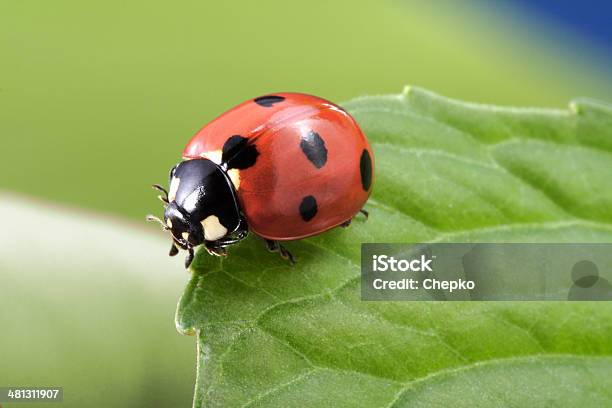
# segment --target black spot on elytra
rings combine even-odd
[[[308,160],[312,162],[316,168],[320,169],[324,166],[327,160],[327,151],[324,140],[320,136],[319,134],[311,130],[307,133],[302,135],[301,139],[300,146],[302,150],[308,159]]]
[[[284,101],[285,99],[284,97],[275,95],[265,95],[267,96],[262,96],[254,99],[254,102],[261,106],[266,107],[271,107],[275,104]]]
[[[368,191],[371,185],[372,179],[372,163],[370,155],[366,149],[364,149],[361,156],[360,161],[360,170],[362,186],[365,191]]]
[[[233,135],[225,141],[222,151],[222,163],[225,163],[228,169],[245,169],[254,165],[259,154],[254,144],[250,143],[248,139],[239,135]]]
[[[317,213],[318,209],[316,200],[314,196],[310,195],[304,197],[299,207],[300,214],[303,220],[307,222],[311,220]]]

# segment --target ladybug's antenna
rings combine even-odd
[[[150,222],[157,222],[161,225],[164,230],[169,230],[169,228],[162,220],[155,216],[150,214],[146,216],[146,220]]]
[[[158,191],[162,192],[165,195],[158,195],[158,198],[167,205],[169,202],[168,198],[168,194],[167,190],[162,187],[161,185],[157,184],[153,184],[152,187],[153,188]]]

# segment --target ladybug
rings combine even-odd
[[[338,226],[347,226],[355,215],[361,211],[367,218],[367,212],[362,209],[372,190],[374,163],[371,147],[355,120],[342,108],[322,98],[300,93],[276,93],[249,100],[231,109],[202,128],[188,143],[183,152],[183,160],[170,170],[168,191],[159,185],[152,186],[164,194],[158,197],[165,203],[164,221],[152,216],[147,218],[158,222],[173,235],[170,256],[176,255],[179,248],[189,251],[184,266],[189,267],[193,259],[195,246],[203,245],[213,255],[227,256],[226,247],[245,238],[249,230],[264,239],[268,250],[276,252],[293,264],[295,259],[279,242],[309,237]]]

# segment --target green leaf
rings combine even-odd
[[[612,107],[585,99],[572,102],[568,110],[520,109],[483,106],[453,101],[413,87],[400,95],[359,98],[344,105],[361,124],[375,150],[376,179],[373,197],[365,207],[371,212],[368,220],[358,217],[348,229],[336,229],[320,236],[286,245],[299,259],[292,269],[275,254],[268,253],[254,236],[231,250],[230,257],[222,261],[201,253],[194,264],[192,276],[177,310],[177,326],[181,332],[198,334],[198,371],[195,407],[371,407],[612,406],[612,303],[514,302],[364,302],[360,301],[359,260],[361,242],[488,241],[543,242],[612,242]]]

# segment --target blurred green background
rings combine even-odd
[[[4,193],[0,197],[4,219],[0,255],[0,385],[65,385],[67,406],[189,406],[194,378],[194,340],[177,335],[172,324],[173,307],[186,280],[179,261],[165,259],[166,239],[156,228],[139,227],[146,212],[161,212],[150,183],[165,182],[168,169],[179,159],[183,145],[203,124],[244,99],[275,91],[297,91],[315,94],[340,102],[364,94],[398,93],[405,84],[414,84],[448,96],[485,103],[563,107],[576,95],[612,100],[612,84],[608,55],[592,43],[507,2],[329,1],[287,2],[135,1],[3,0],[0,4],[0,189],[69,205],[67,210]],[[111,214],[112,218],[76,211],[76,206]]]
[[[571,52],[585,47],[556,32],[539,35],[542,28],[524,16],[502,7],[482,9],[482,3],[455,2],[381,1],[233,2],[189,1],[167,2],[112,0],[101,2],[4,0],[0,10],[1,67],[0,122],[3,155],[0,187],[138,218],[155,206],[147,184],[165,181],[167,171],[179,158],[183,145],[203,124],[242,100],[265,93],[286,90],[313,93],[338,102],[363,94],[398,93],[405,84],[414,84],[451,97],[498,104],[565,106],[571,97],[584,95],[610,99],[612,84],[593,62],[572,58]]]

